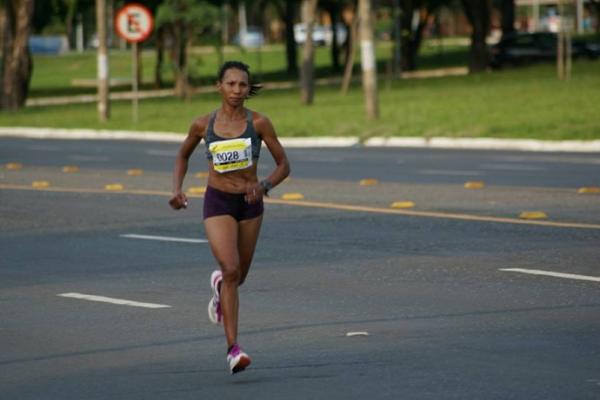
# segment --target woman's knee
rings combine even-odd
[[[227,283],[236,283],[239,285],[242,279],[242,275],[240,269],[239,264],[231,263],[221,263],[222,277],[223,281]]]

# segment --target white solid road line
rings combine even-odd
[[[127,234],[123,234],[119,236],[124,238],[139,239],[147,240],[166,241],[172,242],[195,243],[208,243],[208,240],[202,239],[179,238],[177,237],[153,236],[149,235]]]
[[[161,308],[172,308],[168,305],[159,304],[138,302],[129,300],[113,298],[101,296],[91,295],[79,293],[63,293],[56,296],[92,301],[109,303],[113,304],[130,306],[156,309]]]
[[[504,269],[500,269],[500,271],[511,272],[517,272],[527,274],[548,276],[567,279],[581,280],[597,282],[600,282],[600,277],[581,275],[575,274],[554,272],[541,270],[537,270],[516,268],[506,268]]]

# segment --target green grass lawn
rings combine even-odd
[[[81,54],[71,53],[58,56],[54,55],[35,55],[31,88],[29,98],[95,93],[95,86],[83,87],[74,85],[74,81],[84,79],[92,82],[96,76],[96,52],[88,51]],[[286,66],[285,49],[283,45],[271,45],[259,51],[243,51],[237,47],[227,47],[224,55],[225,59],[235,59],[248,63],[255,77],[262,81],[271,81],[296,80],[297,77],[286,75]],[[435,42],[426,42],[423,45],[419,59],[419,68],[429,69],[447,66],[465,65],[467,50],[465,46],[447,45],[441,46]],[[189,69],[192,82],[196,85],[209,85],[214,83],[219,61],[215,48],[196,48],[190,55]],[[130,51],[111,50],[109,57],[111,78],[130,81],[132,75],[131,66],[132,60]],[[154,82],[156,55],[155,50],[143,50],[142,58],[143,89],[155,89]],[[330,51],[329,47],[317,47],[315,53],[316,77],[325,77],[339,74],[332,70]],[[390,42],[382,42],[377,45],[377,57],[380,71],[384,71],[392,50]],[[171,87],[173,78],[172,67],[165,57],[165,62],[162,69],[163,78],[167,87]],[[116,91],[130,90],[130,85],[124,85],[111,90]],[[355,62],[355,70],[360,71],[359,58]],[[299,49],[298,60],[301,56]]]
[[[557,80],[554,65],[542,65],[466,76],[416,80],[395,80],[388,86],[382,80],[379,95],[381,118],[375,122],[366,120],[360,84],[353,86],[347,96],[340,95],[338,87],[317,87],[313,106],[301,106],[299,90],[267,90],[248,102],[248,107],[265,113],[272,119],[280,136],[407,136],[483,137],[557,139],[600,139],[600,120],[598,111],[600,102],[600,61],[582,61],[574,62],[572,80],[565,82]],[[197,95],[187,102],[171,98],[140,100],[140,122],[134,125],[131,121],[131,103],[127,101],[112,102],[112,117],[106,124],[99,123],[95,104],[27,108],[21,112],[0,114],[0,125],[77,128],[115,129],[186,132],[190,123],[196,116],[210,112],[219,106],[219,99],[216,94]],[[264,71],[274,71],[283,68],[284,61],[264,59]],[[50,88],[53,80],[48,76],[45,81]],[[41,87],[42,78],[38,77],[37,87]],[[56,81],[68,78],[56,76]],[[256,54],[246,53],[250,58]]]

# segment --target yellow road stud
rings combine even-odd
[[[485,185],[483,181],[469,181],[464,184],[464,188],[469,189],[480,189],[484,188]]]
[[[543,219],[547,218],[547,214],[543,212],[539,211],[533,211],[531,212],[522,212],[519,216],[520,219]]]
[[[127,175],[130,176],[139,176],[143,175],[143,169],[128,169],[127,171]]]
[[[359,183],[362,186],[369,186],[376,185],[380,182],[376,179],[369,178],[367,179],[361,179]]]
[[[202,186],[200,187],[191,187],[188,189],[188,193],[193,194],[202,194],[206,192],[206,187]]]
[[[62,168],[62,172],[67,173],[74,173],[79,171],[79,167],[75,166],[65,166]]]
[[[47,181],[33,181],[32,183],[32,187],[35,188],[46,188],[50,186],[49,182]]]
[[[123,190],[123,185],[121,184],[109,184],[105,185],[105,190],[110,191],[119,191]]]
[[[195,174],[195,177],[198,178],[205,178],[209,176],[208,172],[199,172]]]
[[[399,209],[404,209],[413,208],[415,205],[415,203],[411,201],[397,201],[390,204],[390,208]]]
[[[6,166],[7,169],[10,170],[18,170],[22,169],[23,165],[20,163],[7,163]]]
[[[578,193],[581,194],[599,194],[600,192],[600,187],[583,187],[579,189],[578,188]]]
[[[281,197],[282,200],[303,200],[304,198],[304,196],[300,193],[284,193]]]

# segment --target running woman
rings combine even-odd
[[[203,214],[205,231],[213,254],[220,268],[212,273],[210,280],[213,295],[208,305],[209,318],[213,324],[223,323],[227,344],[227,363],[232,374],[242,371],[251,364],[251,359],[238,344],[238,312],[239,306],[238,287],[244,283],[250,267],[260,230],[263,216],[263,197],[290,174],[290,167],[286,154],[278,139],[271,121],[264,115],[245,108],[245,100],[257,93],[260,87],[251,83],[249,68],[246,64],[236,61],[230,61],[223,64],[218,73],[217,87],[222,99],[221,107],[212,113],[198,118],[192,123],[187,136],[180,148],[175,163],[173,177],[173,195],[169,202],[171,207],[176,210],[187,208],[188,200],[181,187],[188,167],[188,160],[199,143],[204,139],[209,170],[208,183],[204,198]],[[263,141],[266,145],[276,164],[275,168],[267,178],[259,182],[257,175],[257,165]]]

